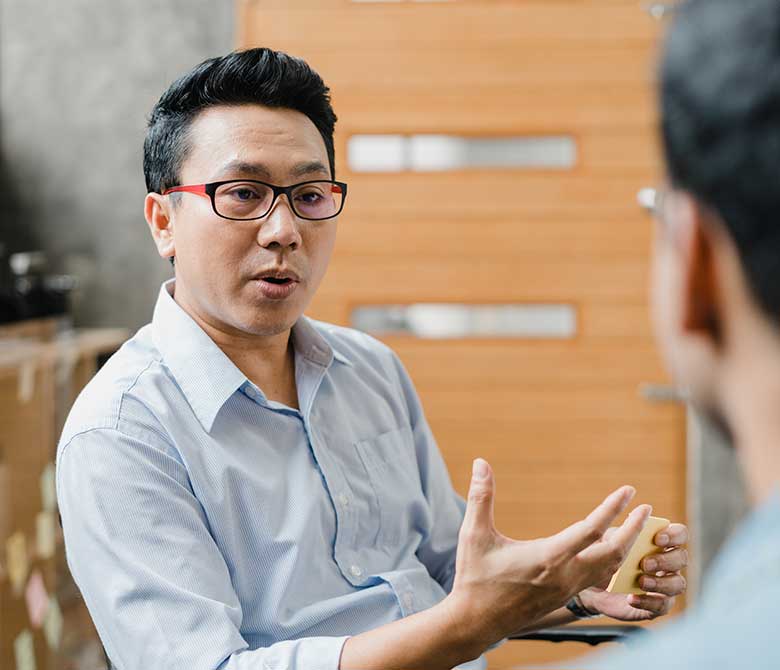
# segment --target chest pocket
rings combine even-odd
[[[401,540],[406,541],[416,525],[415,521],[425,504],[421,488],[419,472],[415,455],[415,448],[411,428],[407,426],[381,434],[376,437],[354,443],[355,448],[366,472],[376,504],[371,506],[378,513],[374,522],[379,524],[377,541],[381,546],[390,547],[396,546]]]

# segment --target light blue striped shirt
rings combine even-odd
[[[79,396],[66,422],[57,453],[57,488],[69,565],[109,655],[119,670],[208,669],[336,670],[346,638],[438,604],[453,585],[456,539],[466,506],[453,488],[410,379],[392,350],[365,334],[301,317],[292,330],[300,411],[266,399],[172,298],[173,281],[162,286],[152,320],[112,357]],[[484,668],[484,657],[467,666]]]

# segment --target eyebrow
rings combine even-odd
[[[249,163],[239,160],[229,162],[218,171],[216,176],[220,177],[224,177],[235,174],[248,175],[270,179],[270,171],[263,164],[255,163]]]
[[[218,171],[217,176],[221,178],[226,176],[235,174],[246,175],[267,179],[271,179],[271,172],[266,166],[260,163],[250,163],[238,160],[229,162]],[[297,178],[307,175],[318,174],[330,175],[329,169],[320,161],[309,161],[295,166],[290,172],[291,176]]]
[[[310,161],[310,162],[299,164],[291,171],[291,176],[296,177],[301,177],[306,175],[322,173],[327,176],[331,175],[329,170],[321,161]]]

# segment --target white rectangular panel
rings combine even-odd
[[[577,162],[577,144],[571,136],[472,137],[440,134],[394,135],[353,135],[348,141],[348,162],[352,172],[388,172],[411,171],[425,172],[476,169],[512,169],[525,168],[548,169],[571,169]]]
[[[365,306],[356,308],[352,313],[352,325],[356,328],[370,333],[383,335],[404,334],[422,338],[440,339],[459,338],[546,338],[563,339],[575,337],[577,330],[577,315],[574,306],[562,304],[544,304],[481,305],[420,303],[407,305]]]

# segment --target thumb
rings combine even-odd
[[[479,537],[482,533],[494,533],[494,521],[493,508],[495,485],[491,467],[485,460],[478,458],[473,461],[473,469],[462,530],[466,532],[473,537]]]

